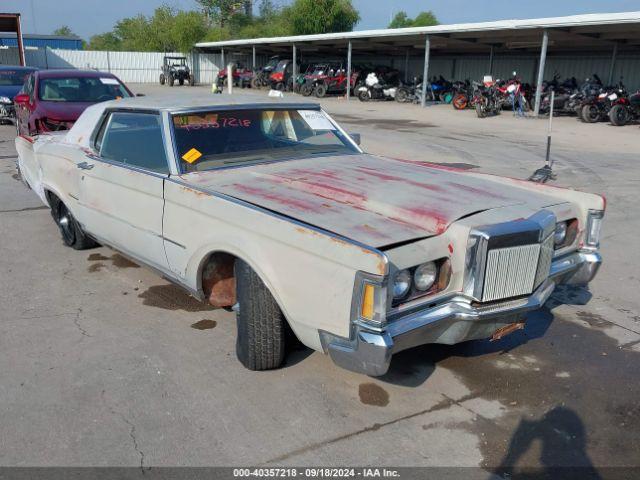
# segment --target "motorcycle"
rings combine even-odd
[[[613,101],[613,105],[609,113],[610,123],[615,126],[623,126],[631,122],[640,120],[640,91],[628,97],[622,97]]]
[[[463,110],[471,106],[471,100],[473,96],[474,89],[469,80],[463,81],[457,81],[453,83],[453,97],[451,103],[454,109],[459,110]]]
[[[595,123],[609,119],[609,113],[614,102],[620,98],[625,97],[628,95],[626,88],[621,79],[618,85],[604,88],[598,95],[590,98],[582,104],[581,115],[581,120],[586,123]]]
[[[258,70],[251,80],[251,87],[257,89],[270,86],[270,76],[280,61],[280,57],[278,56],[271,57],[266,65]]]
[[[497,84],[490,76],[486,76],[482,84],[476,84],[476,88],[473,99],[473,102],[478,118],[485,118],[490,115],[499,115],[502,109],[502,95],[498,90]]]
[[[397,88],[388,84],[381,84],[380,79],[375,72],[370,72],[365,79],[365,85],[361,86],[357,89],[357,94],[359,101],[366,102],[370,100],[394,100],[396,96]]]
[[[541,102],[540,113],[547,114],[550,112],[551,92],[554,92],[554,114],[573,114],[575,111],[572,102],[579,90],[577,80],[575,76],[560,83],[560,76],[557,72],[552,80],[543,84],[544,95]]]
[[[417,104],[422,103],[423,93],[423,83],[421,77],[418,77],[414,79],[413,84],[401,85],[397,88],[395,96],[395,100],[399,103],[415,103]]]

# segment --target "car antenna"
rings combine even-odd
[[[541,183],[545,183],[550,180],[555,180],[556,176],[552,170],[553,160],[551,157],[551,147],[552,131],[555,95],[555,90],[552,89],[551,93],[550,106],[547,141],[546,156],[545,165],[541,168],[537,169],[529,178],[530,181]]]

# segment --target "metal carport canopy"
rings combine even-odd
[[[350,40],[356,51],[373,51],[381,53],[405,52],[409,48],[421,50],[425,48],[424,36],[431,36],[431,50],[452,53],[471,53],[488,52],[492,47],[505,50],[528,51],[539,49],[542,41],[542,30],[549,31],[549,48],[556,50],[610,50],[614,44],[619,44],[620,49],[640,47],[640,11],[619,13],[590,14],[561,17],[459,24],[393,29],[385,29],[310,35],[233,40],[196,43],[195,48],[207,51],[219,51],[250,52],[254,46],[260,51],[277,53],[289,49],[292,44],[297,44],[302,51],[332,52],[337,48],[346,48]]]
[[[325,53],[334,55],[338,52],[347,51],[347,62],[350,68],[352,52],[363,54],[372,53],[390,56],[401,52],[408,56],[417,51],[422,51],[424,56],[423,78],[428,78],[430,56],[442,53],[453,54],[475,54],[486,52],[492,60],[496,52],[523,52],[540,51],[534,112],[537,117],[539,112],[547,51],[558,52],[583,52],[612,51],[611,73],[620,50],[636,50],[640,44],[640,12],[625,12],[581,15],[523,20],[514,20],[392,29],[385,29],[312,35],[234,40],[196,43],[195,48],[207,51],[221,51],[224,59],[225,50],[240,53],[252,53],[255,69],[255,52],[259,49],[261,53],[278,54],[292,49],[301,52],[320,54]],[[425,106],[427,82],[423,82],[422,106]],[[351,68],[347,72],[347,78],[351,78]],[[347,99],[351,93],[347,88]]]

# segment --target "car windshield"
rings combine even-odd
[[[31,73],[31,71],[17,70],[0,70],[0,86],[21,86],[24,82],[25,77]]]
[[[39,83],[39,98],[44,101],[61,102],[101,102],[131,96],[122,83],[115,78],[111,77],[71,77],[42,78]]]
[[[254,109],[201,112],[175,115],[173,121],[175,141],[183,172],[199,171],[300,158],[317,157],[358,153],[358,149],[329,119],[322,111],[285,109],[272,110]]]

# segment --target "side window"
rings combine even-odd
[[[95,145],[99,150],[101,157],[107,160],[113,161],[160,173],[169,173],[168,163],[163,141],[160,115],[147,113],[125,112],[113,112],[103,124],[95,139]]]

